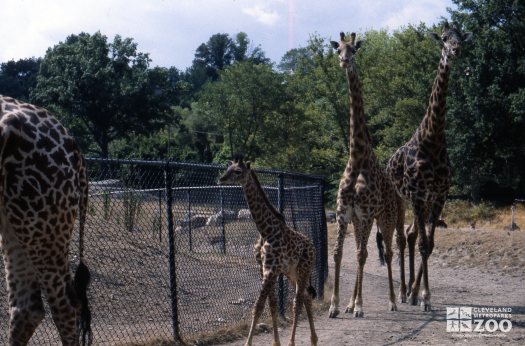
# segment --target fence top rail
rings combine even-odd
[[[103,188],[96,189],[102,191],[100,192],[91,193],[88,195],[92,197],[99,196],[104,196],[108,194],[115,195],[129,193],[131,192],[136,193],[163,192],[166,188],[140,189],[131,189],[133,188],[107,191]],[[233,185],[228,186],[220,186],[211,185],[207,186],[194,186],[176,187],[172,187],[171,190],[187,191],[196,190],[214,190],[218,189],[231,190],[235,190],[242,189],[242,187]],[[308,186],[284,187],[284,191],[316,189],[320,186],[316,185],[306,185]],[[273,190],[278,190],[278,187],[267,186],[263,186],[264,189]]]
[[[98,163],[121,164],[131,164],[149,166],[177,168],[187,168],[205,170],[217,170],[224,169],[226,165],[214,164],[191,163],[187,162],[152,160],[124,159],[86,158],[86,162]],[[287,172],[275,169],[263,168],[257,168],[254,170],[258,173],[266,173],[280,175],[284,177],[305,179],[318,182],[324,185],[324,177],[317,175],[311,175],[303,173],[293,172]]]

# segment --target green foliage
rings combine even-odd
[[[451,160],[455,171],[454,183],[462,193],[468,193],[475,201],[487,197],[487,187],[495,184],[501,190],[525,192],[525,143],[521,138],[525,132],[524,108],[525,104],[525,47],[523,39],[525,35],[525,5],[519,1],[479,0],[475,1],[455,0],[459,10],[451,12],[452,18],[464,26],[466,31],[473,31],[474,37],[453,70],[448,116],[449,122],[447,126]]]
[[[433,80],[435,76],[440,54],[440,49],[425,33],[429,30],[422,24],[417,27],[410,26],[406,28],[401,28],[390,35],[385,31],[369,31],[364,36],[364,43],[356,58],[363,85],[363,92],[365,99],[365,113],[373,140],[376,154],[381,161],[386,163],[395,150],[406,142],[416,129],[425,113]]]
[[[110,217],[112,212],[111,199],[111,193],[108,191],[104,191],[102,196],[103,198],[103,219],[105,220],[109,220]]]
[[[249,61],[255,64],[269,64],[270,61],[259,46],[250,49],[251,43],[247,34],[243,32],[239,32],[233,40],[228,34],[222,33],[213,34],[208,41],[199,45],[195,53],[195,58],[191,66],[186,73],[186,79],[192,87],[192,94],[195,95],[207,81],[216,81],[221,71],[236,62]]]
[[[36,78],[41,60],[40,58],[29,58],[27,59],[21,59],[17,61],[13,60],[0,64],[0,95],[8,95],[17,99],[28,102],[30,101],[29,95],[31,90],[36,86]]]
[[[455,200],[447,202],[442,213],[442,216],[449,225],[468,224],[475,222],[489,221],[494,219],[496,216],[496,209],[492,204],[485,202],[473,205],[466,201]]]
[[[84,33],[70,36],[63,42],[48,50],[45,57],[41,63],[36,86],[31,95],[36,102],[46,105],[60,115],[64,124],[73,130],[85,151],[97,150],[88,144],[96,142],[99,155],[107,158],[109,145],[112,141],[121,138],[127,138],[130,133],[144,133],[155,128],[159,121],[168,114],[171,94],[174,90],[167,77],[167,70],[159,68],[149,69],[149,58],[147,54],[136,52],[136,44],[129,38],[124,39],[117,35],[112,43],[108,43],[106,37],[98,32],[93,35]]]
[[[286,96],[281,76],[274,72],[269,65],[261,64],[256,65],[250,62],[241,62],[233,65],[224,70],[216,82],[205,85],[199,97],[199,104],[209,124],[214,124],[218,129],[222,129],[225,143],[217,154],[219,159],[223,160],[232,156],[234,152],[241,151],[250,158],[259,157],[263,151],[273,153],[281,140],[278,136],[282,129],[279,125],[283,118],[283,113],[280,107],[284,104]]]
[[[322,175],[328,182],[328,195],[333,203],[341,174],[348,158],[348,90],[345,75],[327,39],[313,34],[305,47],[289,50],[275,69],[259,46],[254,47],[245,32],[232,35],[218,33],[197,47],[192,66],[183,73],[175,68],[150,67],[148,54],[137,52],[137,46],[133,39],[116,36],[111,43],[101,33],[72,35],[47,51],[45,59],[30,59],[0,64],[0,92],[45,106],[53,110],[77,138],[86,153],[122,158],[169,159],[202,162],[223,162],[240,150],[259,165]],[[489,186],[501,195],[525,194],[525,142],[521,138],[525,132],[525,7],[522,1],[472,0],[454,0],[458,10],[451,10],[452,19],[475,35],[453,64],[447,101],[446,134],[453,175],[452,194],[468,194],[475,200],[486,199]],[[429,31],[440,32],[441,28],[420,25],[397,28],[392,34],[384,30],[370,30],[357,35],[364,43],[354,57],[363,88],[365,115],[374,150],[380,161],[385,163],[396,149],[409,139],[424,116],[440,55],[440,48],[428,35]]]
[[[129,232],[133,231],[136,220],[140,218],[140,214],[142,201],[140,197],[136,195],[133,191],[127,191],[123,193],[123,221],[125,229]]]

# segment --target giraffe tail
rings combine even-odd
[[[80,329],[82,344],[83,345],[91,345],[92,341],[91,320],[91,313],[88,302],[87,291],[91,279],[91,275],[89,269],[85,263],[83,255],[84,245],[84,233],[87,209],[88,195],[88,184],[85,159],[80,154],[79,163],[80,161],[79,175],[79,187],[81,194],[79,204],[79,264],[74,276],[74,283],[75,291],[80,302]]]
[[[380,265],[383,266],[385,265],[385,256],[384,251],[383,236],[378,226],[378,229],[376,235],[376,241],[378,249]]]
[[[87,294],[87,288],[89,284],[91,276],[88,267],[81,260],[74,275],[74,284],[76,293],[81,305],[80,316],[80,331],[81,335],[82,345],[86,345],[86,338],[87,340],[87,345],[91,345],[92,340],[91,323],[91,312],[89,308]]]
[[[315,299],[317,295],[317,293],[315,289],[312,285],[310,285],[307,290],[307,291],[313,300],[314,299]]]

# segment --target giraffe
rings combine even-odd
[[[406,238],[408,243],[410,276],[408,284],[409,303],[416,306],[420,287],[421,278],[423,278],[423,290],[421,294],[421,305],[424,311],[431,311],[430,292],[428,281],[428,259],[434,247],[434,232],[448,192],[450,171],[444,133],[445,119],[445,108],[448,83],[452,61],[459,55],[462,44],[472,37],[472,33],[463,33],[456,27],[451,27],[445,22],[441,37],[435,33],[431,34],[442,46],[437,76],[434,81],[426,113],[417,129],[409,141],[397,150],[390,159],[387,165],[387,172],[399,196],[411,204],[414,216],[414,222],[407,230]],[[416,279],[414,265],[415,243],[419,236],[418,246],[422,261]],[[427,220],[430,224],[428,230],[424,227]],[[403,256],[400,261],[405,261]]]
[[[312,300],[315,296],[315,290],[310,284],[311,274],[315,259],[315,249],[311,240],[306,236],[290,229],[286,224],[283,215],[277,211],[268,199],[249,161],[244,162],[243,155],[236,155],[225,172],[219,179],[218,185],[237,184],[242,186],[246,200],[260,236],[255,245],[256,259],[259,265],[262,278],[262,289],[253,309],[252,321],[246,345],[252,345],[252,340],[257,322],[264,309],[266,298],[268,302],[272,318],[273,328],[274,346],[280,345],[277,320],[277,303],[275,293],[275,282],[280,274],[284,274],[290,282],[295,283],[296,291],[293,308],[293,323],[289,346],[295,345],[295,335],[300,311],[304,303],[310,326],[311,336],[311,345],[317,345],[318,338],[315,331],[312,310]]]
[[[63,345],[79,345],[80,331],[83,344],[91,342],[90,315],[86,293],[90,274],[83,257],[83,238],[88,188],[85,161],[73,139],[59,122],[46,110],[0,94],[0,239],[6,275],[10,315],[9,328],[9,345],[26,345],[44,316],[42,294],[46,297]],[[73,281],[70,274],[68,257],[70,239],[77,215],[79,215],[79,264]]]
[[[353,223],[358,267],[354,291],[345,312],[349,313],[353,312],[355,317],[363,317],[362,296],[362,286],[364,266],[367,258],[367,241],[375,218],[385,244],[385,250],[384,255],[388,270],[389,290],[389,311],[397,310],[393,285],[391,265],[392,257],[392,240],[395,228],[404,222],[400,217],[404,212],[399,209],[402,205],[384,170],[380,166],[373,152],[369,135],[365,122],[361,86],[354,61],[354,56],[357,50],[361,47],[362,41],[355,41],[356,35],[352,32],[350,41],[346,41],[344,32],[340,32],[340,42],[331,41],[332,47],[338,51],[340,66],[345,70],[348,84],[350,102],[349,119],[350,128],[349,139],[349,159],[340,182],[337,198],[336,216],[338,225],[338,234],[333,255],[335,264],[334,277],[334,285],[329,312],[329,318],[335,318],[339,313],[339,281],[344,239],[349,221]]]

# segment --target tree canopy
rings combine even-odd
[[[206,42],[196,45],[193,64],[184,71],[171,67],[151,67],[148,53],[138,52],[134,40],[116,35],[111,43],[102,33],[72,35],[48,50],[44,57],[0,63],[0,92],[47,107],[53,110],[78,139],[84,151],[91,155],[160,159],[164,158],[203,162],[223,162],[236,152],[244,152],[255,164],[322,175],[329,183],[327,196],[332,199],[348,155],[348,96],[345,75],[327,38],[314,34],[305,46],[288,51],[277,65],[269,60],[261,47],[256,45],[242,32],[236,34],[216,33]],[[446,134],[453,175],[451,194],[466,196],[477,202],[482,199],[505,201],[525,195],[525,142],[521,137],[525,131],[525,7],[522,1],[472,0],[454,0],[456,7],[449,15],[464,31],[473,31],[474,37],[453,64],[447,101]],[[428,36],[429,31],[440,32],[440,24],[433,27],[420,23],[393,30],[370,30],[356,33],[364,42],[355,59],[363,90],[366,121],[377,157],[383,163],[412,135],[424,115],[440,55],[440,48]]]
[[[107,37],[98,32],[92,35],[84,33],[69,36],[65,41],[48,50],[40,65],[36,86],[31,93],[32,100],[51,108],[61,115],[64,123],[75,131],[88,133],[97,146],[89,148],[107,158],[109,143],[116,139],[125,138],[134,133],[139,134],[154,130],[156,126],[170,111],[171,99],[174,89],[168,77],[168,70],[161,68],[150,69],[148,54],[137,52],[136,44],[132,39],[116,36],[111,44],[107,41]]]

